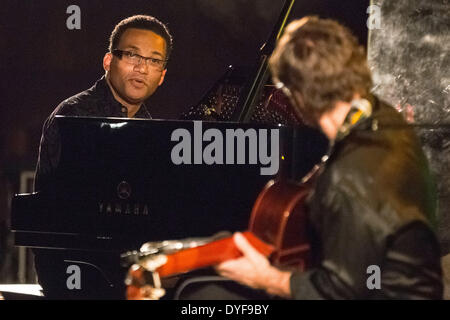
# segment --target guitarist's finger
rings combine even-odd
[[[241,258],[230,260],[225,261],[215,266],[214,267],[215,271],[219,274],[223,276],[235,279],[234,276],[237,271],[235,270],[239,270],[242,265],[242,259],[246,259],[241,257]]]
[[[254,261],[258,261],[262,259],[261,258],[265,260],[265,257],[258,252],[239,231],[234,234],[234,241],[239,250],[246,256],[250,259]]]
[[[221,273],[224,272],[229,272],[229,270],[231,270],[236,267],[236,260],[238,260],[239,259],[235,259],[231,260],[228,260],[223,262],[219,264],[214,267],[216,270],[217,271]]]

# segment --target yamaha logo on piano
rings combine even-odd
[[[147,216],[149,212],[147,204],[133,203],[106,202],[99,202],[98,204],[99,214],[114,215],[132,215]]]
[[[131,195],[131,187],[129,183],[125,181],[121,181],[123,182],[120,182],[117,188],[117,193],[119,198],[123,200],[128,199]]]
[[[148,215],[148,204],[132,203],[126,202],[126,203],[114,201],[112,202],[99,202],[98,206],[100,214],[123,215],[140,215],[144,216]],[[123,181],[118,184],[117,189],[117,195],[119,199],[124,200],[128,199],[131,195],[131,185],[127,181]]]

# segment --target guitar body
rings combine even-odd
[[[286,269],[294,269],[303,271],[308,268],[310,248],[307,231],[307,216],[304,205],[309,189],[304,185],[291,182],[270,180],[258,196],[251,213],[248,230],[243,233],[244,237],[262,254],[270,259],[271,263],[278,267]],[[128,278],[127,299],[134,299],[145,298],[143,292],[149,289],[144,278],[148,270],[156,273],[161,277],[166,277],[200,268],[218,264],[226,260],[238,258],[242,255],[235,245],[232,236],[200,246],[184,250],[168,255],[163,256],[164,260],[162,264],[155,268],[155,258],[143,258],[141,262],[130,269]]]
[[[269,260],[275,265],[279,267],[292,267],[303,270],[307,267],[310,247],[307,232],[307,216],[305,208],[305,200],[310,190],[304,185],[291,182],[276,181],[271,180],[265,187],[258,197],[253,208],[249,225],[249,231],[264,242],[273,246],[274,250]]]
[[[307,227],[307,217],[305,205],[306,198],[309,193],[309,189],[305,185],[292,182],[280,181],[272,181],[271,179],[259,195],[253,207],[249,224],[249,231],[262,241],[273,246],[273,252],[270,257],[271,263],[279,267],[292,267],[304,271],[308,265],[310,246],[308,238]]]

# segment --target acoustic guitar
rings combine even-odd
[[[251,213],[248,230],[243,232],[244,237],[262,254],[270,259],[272,264],[278,267],[301,270],[307,269],[309,262],[310,245],[308,240],[307,227],[307,217],[304,205],[309,189],[306,185],[282,180],[278,181],[270,180],[258,196]],[[234,244],[232,237],[228,237],[199,246],[183,250],[170,254],[157,254],[145,256],[130,268],[126,281],[127,287],[127,299],[158,299],[166,293],[161,286],[160,277],[167,277],[200,268],[215,265],[227,260],[243,256]],[[149,284],[149,274],[152,279],[153,284]]]

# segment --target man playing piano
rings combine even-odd
[[[49,176],[56,166],[60,150],[58,130],[55,120],[55,115],[110,117],[152,118],[144,103],[163,82],[167,70],[166,65],[172,49],[172,38],[166,26],[154,17],[141,15],[136,15],[123,20],[115,26],[109,40],[109,50],[103,58],[103,66],[106,74],[95,83],[93,87],[63,101],[53,112],[45,122],[40,145],[38,164],[36,170],[35,188],[37,192],[45,187]],[[85,254],[73,252],[70,257],[54,251],[35,250],[35,265],[39,280],[44,290],[45,295],[50,298],[123,298],[123,275],[114,274],[113,268],[119,265],[119,258],[103,254],[89,256]],[[68,264],[76,264],[80,267],[83,278],[83,287],[79,290],[68,290],[66,282],[69,275],[66,271]],[[68,261],[81,261],[81,264],[63,262]]]
[[[297,299],[442,299],[442,288],[439,245],[432,228],[436,206],[435,195],[426,159],[414,134],[396,111],[370,94],[371,78],[363,49],[347,29],[334,21],[307,17],[289,24],[271,57],[270,66],[275,82],[284,89],[299,113],[310,125],[320,128],[329,139],[332,147],[329,159],[325,164],[310,198],[308,216],[314,237],[312,249],[316,260],[315,267],[302,273],[281,270],[273,266],[239,234],[234,236],[235,243],[243,253],[243,257],[221,263],[215,268],[219,273],[249,287],[262,290],[271,295]],[[360,119],[350,119],[349,115],[358,110],[363,112]],[[220,298],[213,293],[209,291],[209,298]],[[189,298],[202,298],[194,292]]]

